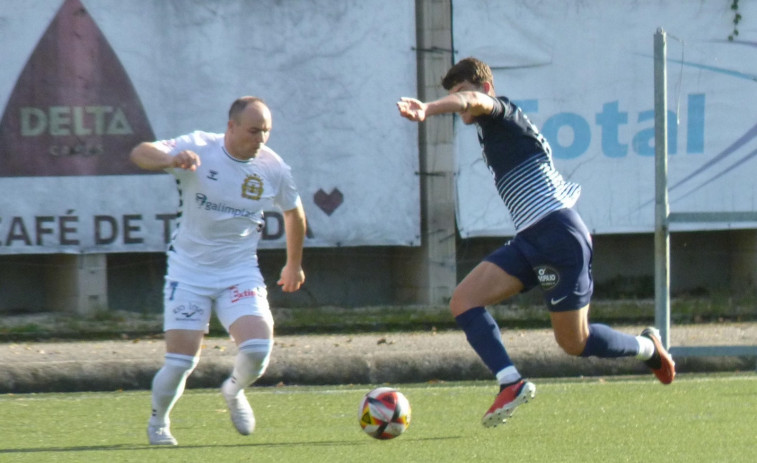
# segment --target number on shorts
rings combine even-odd
[[[169,284],[171,290],[170,295],[168,299],[170,300],[174,300],[174,298],[175,292],[178,286],[178,282],[174,281],[171,281]]]

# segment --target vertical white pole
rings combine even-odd
[[[659,27],[654,37],[654,94],[655,128],[655,325],[660,330],[662,344],[669,349],[670,313],[670,254],[669,231],[669,207],[667,177],[668,144],[667,135],[667,78],[666,55],[666,33]]]
[[[454,131],[452,115],[430,119],[419,125],[419,177],[421,192],[421,247],[398,248],[394,261],[395,277],[392,282],[395,289],[395,301],[437,306],[447,306],[457,283],[456,251]],[[445,95],[446,91],[440,86],[440,76],[444,75],[454,60],[452,52],[452,0],[416,0],[418,87],[418,97],[424,101],[433,100]]]

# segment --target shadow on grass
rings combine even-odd
[[[186,449],[242,448],[246,447],[257,448],[269,448],[299,446],[343,446],[364,445],[371,443],[372,439],[367,439],[362,442],[346,441],[289,442],[260,443],[226,444],[188,445],[170,446],[153,446],[146,444],[141,445],[135,444],[60,447],[21,448],[13,449],[0,449],[0,455],[44,453],[106,451],[164,450],[169,451],[174,451]],[[400,439],[403,441],[426,442],[462,439],[464,436],[445,436],[441,437],[415,438],[404,437]]]

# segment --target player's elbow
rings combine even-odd
[[[139,144],[132,149],[129,154],[129,158],[131,162],[141,167],[141,163],[143,156],[144,146],[145,142]]]
[[[162,153],[158,152],[150,142],[142,142],[133,148],[130,153],[129,156],[130,161],[142,169],[151,170],[159,170],[165,167],[162,160],[159,159]]]

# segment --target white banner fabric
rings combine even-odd
[[[599,234],[649,232],[654,231],[654,136],[653,37],[660,26],[667,34],[669,185],[671,212],[731,212],[754,211],[757,206],[757,48],[757,21],[743,21],[732,42],[734,12],[728,2],[641,0],[635,2],[563,0],[517,1],[453,0],[455,60],[474,55],[493,68],[496,92],[518,102],[551,143],[557,167],[567,179],[580,183],[584,189],[577,207],[592,231]],[[484,165],[475,130],[456,121],[458,222],[462,237],[513,236],[514,227]],[[756,223],[723,223],[674,224],[674,230],[691,230],[757,227]],[[740,2],[743,18],[757,17],[757,2]]]
[[[163,251],[175,223],[178,198],[173,177],[167,174],[38,174],[23,159],[75,159],[85,155],[127,157],[129,152],[102,153],[102,145],[87,142],[89,136],[115,137],[130,132],[128,114],[98,101],[120,91],[106,88],[109,69],[92,69],[86,55],[76,55],[78,45],[101,32],[130,81],[156,139],[170,138],[196,130],[224,132],[231,101],[244,94],[263,97],[273,112],[273,129],[268,144],[291,165],[309,219],[308,247],[383,245],[419,246],[420,234],[417,127],[398,117],[395,104],[397,96],[416,92],[415,18],[413,2],[376,0],[331,1],[221,0],[4,0],[0,5],[0,40],[6,46],[0,73],[0,108],[19,133],[6,134],[25,142],[37,137],[53,140],[39,152],[13,152],[12,147],[0,146],[0,169],[10,170],[0,175],[0,254]],[[43,72],[45,62],[64,68],[71,57],[79,60],[77,72],[92,74],[79,103],[62,103],[53,97],[32,108],[23,103],[50,85],[47,76],[33,84],[19,77]],[[269,211],[261,248],[284,247],[282,217],[276,211]],[[54,144],[57,136],[77,132],[82,141],[74,147]],[[82,5],[96,26],[76,23]],[[21,176],[8,162],[13,155],[23,171]],[[43,64],[27,69],[32,54]],[[106,50],[102,40],[94,47],[102,57]],[[85,33],[69,34],[67,28],[85,28]],[[71,39],[63,51],[56,44]]]

